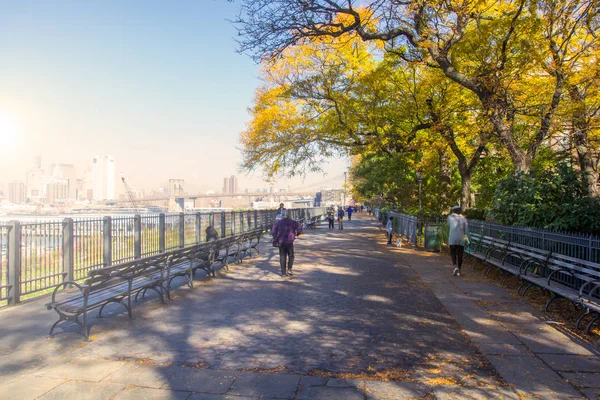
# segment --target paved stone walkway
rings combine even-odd
[[[78,335],[68,332],[48,341],[44,336],[56,317],[43,308],[44,299],[0,311],[0,398],[29,399],[315,399],[449,399],[453,398],[514,399],[525,396],[557,399],[598,398],[600,371],[598,352],[554,329],[525,304],[510,297],[506,291],[488,283],[452,278],[440,255],[386,247],[383,233],[370,219],[362,218],[345,223],[345,231],[321,229],[306,232],[296,243],[296,275],[292,278],[280,278],[276,251],[265,242],[263,254],[220,273],[217,278],[198,283],[194,289],[178,287],[173,300],[166,305],[151,297],[135,305],[133,322],[117,305],[101,320],[92,319],[92,342],[83,343]]]

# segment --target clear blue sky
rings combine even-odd
[[[42,154],[44,166],[53,162],[74,163],[80,175],[94,155],[111,154],[115,156],[118,171],[130,172],[134,182],[141,186],[156,186],[170,177],[183,178],[192,183],[219,188],[223,176],[236,173],[240,158],[238,137],[249,118],[247,111],[259,82],[259,68],[247,56],[236,54],[235,29],[226,19],[235,19],[239,4],[220,0],[186,1],[56,1],[0,0],[0,130],[4,126],[9,133],[0,133],[0,184],[15,179],[23,180],[25,171],[32,163],[35,154]],[[328,168],[330,178],[344,171],[344,161],[335,161]],[[261,186],[258,172],[252,179],[240,176],[240,186]],[[309,176],[307,182],[323,180],[323,176]],[[297,180],[286,183],[296,186],[301,184]]]

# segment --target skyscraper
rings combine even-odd
[[[107,156],[98,156],[94,157],[92,168],[93,184],[93,199],[97,201],[108,200],[115,200],[115,165],[113,156],[109,155]]]
[[[68,192],[67,197],[73,199],[76,197],[77,182],[76,173],[75,167],[71,164],[51,164],[51,177],[56,178],[62,178],[67,179],[68,183]]]
[[[22,204],[26,202],[26,190],[25,183],[21,181],[13,181],[9,183],[9,201],[14,204]]]
[[[39,155],[34,158],[34,163],[33,167],[27,171],[25,184],[26,186],[26,196],[29,200],[34,201],[38,201],[42,200],[43,196],[42,178],[44,174],[44,171],[41,167],[41,155]]]
[[[229,191],[229,178],[225,177],[223,181],[223,186],[222,193],[228,193]]]
[[[231,176],[229,179],[229,193],[237,193],[238,191],[238,179],[235,175],[231,175]]]

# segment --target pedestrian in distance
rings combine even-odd
[[[345,215],[344,209],[340,206],[338,208],[337,214],[338,224],[338,228],[339,230],[343,230],[343,219]]]
[[[276,221],[280,221],[278,220],[282,219],[282,213],[286,210],[284,206],[284,203],[280,203],[278,210],[277,209]]]
[[[446,218],[449,226],[449,236],[448,243],[450,247],[451,258],[453,266],[453,275],[460,277],[463,260],[464,250],[465,246],[469,244],[468,233],[468,224],[466,219],[462,214],[460,206],[457,205],[452,208],[452,213]]]
[[[219,235],[215,228],[211,225],[209,225],[205,230],[206,237],[206,241],[208,242],[215,241],[219,239]]]
[[[349,206],[347,211],[348,215],[348,220],[351,221],[351,218],[354,211],[352,206]]]
[[[393,228],[393,216],[390,216],[386,224],[386,235],[388,240],[387,245],[388,246],[392,246]]]
[[[327,216],[329,227],[329,229],[334,229],[335,214],[335,210],[332,206],[328,209]]]
[[[293,241],[302,233],[302,227],[300,223],[289,218],[289,212],[286,210],[282,211],[282,218],[273,225],[272,232],[273,240],[278,244],[279,250],[281,274],[283,276],[292,276],[293,274],[292,270],[294,259],[294,250]]]

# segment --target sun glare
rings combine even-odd
[[[7,113],[0,111],[0,150],[10,150],[16,143],[19,132],[17,121]]]

